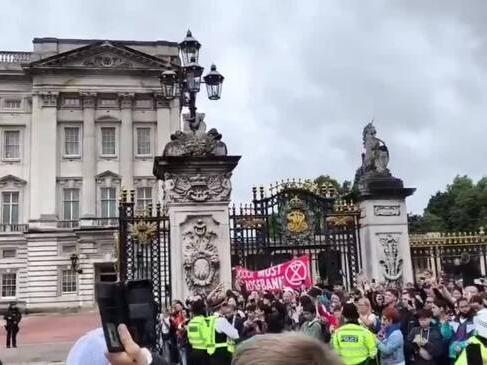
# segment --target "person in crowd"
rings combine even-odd
[[[345,365],[351,365],[360,364],[375,359],[377,352],[376,340],[374,335],[367,329],[358,324],[359,314],[355,305],[351,303],[346,303],[343,307],[343,315],[345,323],[341,326],[333,333],[331,341],[331,346],[342,360]]]
[[[317,340],[299,333],[287,332],[289,333],[266,335],[259,336],[258,340],[250,339],[241,344],[237,349],[231,365],[341,365],[342,363],[336,354]]]
[[[186,355],[188,346],[187,341],[186,331],[186,327],[188,320],[183,303],[180,301],[174,301],[170,318],[171,330],[170,336],[171,340],[170,347],[171,349],[170,354],[171,362],[176,363],[181,363],[181,365],[186,365],[187,356]]]
[[[423,309],[430,310],[432,310],[432,307],[434,303],[435,299],[433,296],[427,296],[424,303]]]
[[[465,347],[469,338],[473,335],[474,329],[473,318],[475,314],[472,310],[470,306],[469,302],[466,298],[462,298],[457,301],[457,306],[458,314],[456,318],[451,322],[452,327],[455,332],[453,336],[452,341],[449,347],[449,355],[450,359],[456,359]]]
[[[396,307],[398,302],[399,294],[397,290],[393,288],[388,288],[384,293],[384,308],[394,308]]]
[[[265,328],[264,327],[264,318],[257,313],[257,306],[254,304],[248,304],[246,314],[246,319],[243,325],[242,333],[241,336],[243,341],[247,339],[263,333]]]
[[[368,298],[363,297],[358,300],[357,305],[359,316],[359,323],[370,330],[371,332],[376,333],[380,330],[380,321],[378,317],[372,311],[371,304]]]
[[[288,288],[284,290],[282,295],[282,299],[285,309],[284,326],[285,330],[289,331],[297,329],[297,325],[299,320],[299,316],[296,303],[295,296],[293,290]]]
[[[316,307],[311,304],[307,304],[303,309],[303,314],[305,321],[301,327],[301,332],[306,335],[314,338],[324,343],[326,339],[328,343],[330,338],[326,338],[319,318],[317,318]]]
[[[237,330],[228,320],[227,316],[231,313],[231,309],[226,302],[225,297],[221,296],[213,299],[210,305],[215,315],[209,317],[208,325],[210,329],[209,340],[207,343],[207,350],[210,356],[209,365],[230,365],[234,348],[234,342],[240,338]]]
[[[404,338],[401,329],[399,312],[396,308],[388,307],[383,310],[382,317],[382,327],[377,338],[377,346],[380,356],[380,365],[401,365],[405,364],[404,351]]]
[[[413,356],[411,364],[418,365],[436,365],[438,358],[442,355],[443,344],[441,335],[438,329],[434,326],[432,326],[433,313],[427,309],[421,309],[417,314],[419,324],[420,325],[412,329],[408,336],[408,344],[411,348],[409,352]]]
[[[487,312],[484,311],[475,317],[474,316],[475,335],[471,337],[467,340],[467,347],[463,350],[454,365],[487,365]]]
[[[449,360],[448,353],[448,347],[452,337],[453,337],[453,330],[449,322],[450,316],[450,309],[448,304],[449,303],[442,299],[435,299],[434,303],[432,306],[432,311],[433,315],[432,326],[436,327],[439,332],[440,332],[442,340],[442,352],[438,359],[437,363],[442,364],[448,364]]]
[[[9,306],[4,316],[5,323],[5,328],[7,333],[6,336],[6,347],[9,348],[11,347],[16,348],[17,346],[17,335],[19,331],[19,324],[22,318],[20,311],[16,305],[13,301]]]
[[[209,361],[209,356],[207,350],[207,342],[209,339],[209,327],[206,318],[206,308],[205,303],[201,300],[196,300],[191,305],[191,311],[192,317],[187,326],[187,336],[190,347],[188,357],[188,365],[207,365]]]

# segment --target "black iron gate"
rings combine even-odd
[[[336,191],[330,184],[319,185],[309,181],[294,180],[271,185],[268,195],[263,187],[253,189],[253,200],[251,204],[230,208],[230,230],[232,246],[232,267],[241,266],[251,270],[257,270],[281,263],[302,255],[309,255],[311,260],[311,269],[314,279],[319,279],[330,284],[341,284],[351,288],[361,267],[358,225],[359,211],[353,203],[340,201]]]
[[[160,312],[163,307],[168,307],[171,302],[171,273],[170,250],[170,236],[169,217],[163,213],[160,203],[155,206],[149,205],[142,209],[136,207],[133,190],[128,194],[124,191],[121,197],[119,208],[119,273],[121,281],[140,279],[148,279],[152,281],[154,298]]]

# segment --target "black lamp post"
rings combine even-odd
[[[72,271],[77,273],[80,274],[83,272],[82,269],[79,268],[78,262],[79,258],[77,254],[76,253],[72,253],[70,257],[71,265],[71,269]]]
[[[198,64],[199,51],[201,44],[194,38],[189,30],[186,37],[179,45],[183,65],[176,71],[165,71],[161,74],[160,79],[163,96],[169,100],[173,99],[178,96],[182,98],[183,105],[188,107],[190,112],[189,126],[194,133],[199,128],[199,121],[196,116],[196,95],[200,90],[200,86],[203,81],[206,85],[209,100],[216,100],[220,99],[224,77],[218,72],[215,65],[211,65],[211,71],[201,80],[204,68]]]

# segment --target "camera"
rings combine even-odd
[[[119,337],[117,329],[118,325],[122,323],[126,325],[134,341],[141,347],[154,348],[156,343],[156,319],[157,315],[156,304],[154,300],[152,284],[149,280],[134,280],[134,281],[107,283],[100,282],[96,283],[96,299],[99,309],[105,339],[107,346],[109,352],[123,352],[124,349]]]

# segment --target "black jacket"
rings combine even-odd
[[[18,308],[16,307],[9,307],[5,315],[4,314],[4,319],[6,322],[6,328],[9,329],[13,328],[14,329],[18,329],[18,326],[21,320],[22,316]]]

